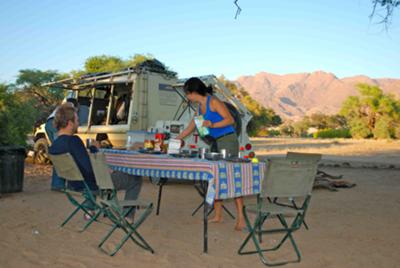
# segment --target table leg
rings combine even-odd
[[[208,205],[206,201],[206,199],[207,197],[205,193],[204,198],[204,205],[203,224],[203,228],[204,226],[203,235],[203,253],[208,253]],[[204,188],[207,189],[207,183],[206,181],[203,185]]]
[[[159,183],[158,181],[159,189],[158,198],[157,203],[156,214],[158,217],[159,213],[161,200],[162,193],[162,189],[164,185],[168,180],[168,178],[160,178]]]

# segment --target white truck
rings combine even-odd
[[[172,138],[178,135],[189,123],[197,109],[187,100],[183,91],[183,86],[186,79],[177,79],[174,74],[155,68],[145,66],[114,73],[104,73],[85,76],[78,79],[66,79],[47,84],[47,86],[63,88],[67,91],[66,98],[75,97],[80,105],[78,113],[80,123],[78,134],[84,142],[87,138],[95,139],[99,135],[105,133],[115,148],[125,147],[128,133],[139,131],[148,131],[168,133]],[[244,148],[244,154],[250,154],[252,149],[246,129],[252,115],[242,103],[213,75],[198,77],[207,85],[212,85],[215,96],[225,102],[236,122],[236,129],[239,139],[240,146]],[[40,163],[47,162],[47,150],[50,143],[43,124],[35,131],[34,138],[35,161]],[[185,140],[186,146],[194,144],[200,147],[205,147],[204,141],[195,134]]]

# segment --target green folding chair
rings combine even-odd
[[[88,208],[88,202],[94,205],[97,211],[99,207],[96,204],[95,197],[84,180],[84,179],[80,171],[73,158],[69,153],[56,155],[54,154],[49,154],[49,157],[52,162],[55,169],[57,173],[60,177],[64,178],[68,181],[82,181],[85,187],[82,193],[81,191],[78,196],[82,196],[84,200],[80,201],[74,197],[77,196],[77,192],[67,189],[63,190],[67,197],[70,202],[75,208],[74,210],[61,225],[61,227],[65,226],[74,216],[77,212],[81,210],[85,213],[89,215],[91,214],[90,211],[93,207]],[[93,223],[95,219],[91,218],[84,226],[81,232],[85,230]]]
[[[293,237],[292,233],[298,230],[301,226],[307,211],[310,201],[312,188],[316,173],[317,166],[317,162],[300,160],[296,161],[288,159],[274,159],[268,161],[265,178],[262,183],[262,189],[257,199],[257,204],[245,206],[243,210],[246,223],[249,233],[238,250],[238,254],[243,255],[257,253],[264,264],[270,266],[281,265],[293,262],[300,262],[301,255]],[[276,251],[289,239],[297,256],[296,260],[270,262],[263,252]],[[275,246],[264,249],[260,246],[263,234],[278,234],[280,233],[284,234],[282,238]],[[302,200],[302,205],[298,207],[282,206],[269,201],[276,198],[290,198],[298,200]],[[277,218],[282,227],[270,229],[263,229],[263,225],[267,220]],[[243,251],[250,239],[254,242],[256,250],[250,251]],[[252,225],[249,219],[248,213],[256,213],[256,218]],[[285,218],[295,216],[290,224]]]
[[[295,160],[299,160],[304,161],[302,160],[310,161],[314,161],[318,163],[321,159],[322,158],[322,154],[313,153],[309,153],[291,152],[287,152],[286,157],[286,159]]]
[[[318,164],[322,157],[322,154],[310,153],[291,152],[287,152],[286,159],[288,159],[298,161],[314,161]],[[288,198],[289,204],[278,202],[278,200],[276,199],[272,201],[278,205],[289,206],[293,207],[297,209],[298,207],[294,199],[290,197]],[[308,224],[305,221],[305,219],[303,219],[303,224],[306,229],[309,230]],[[317,174],[320,172],[317,168]]]
[[[155,252],[139,233],[137,229],[146,219],[151,213],[153,209],[153,203],[139,200],[118,200],[116,190],[113,184],[104,153],[100,152],[94,154],[90,154],[90,159],[98,186],[100,190],[100,199],[98,203],[102,207],[94,217],[97,218],[103,213],[114,223],[109,231],[102,239],[98,247],[103,251],[113,257],[122,247],[129,238],[140,247],[153,253]],[[126,234],[111,253],[103,249],[103,245],[110,237],[116,229],[120,229]],[[130,214],[133,209],[137,209],[140,208],[144,210],[138,215],[133,223],[132,223],[125,217]]]

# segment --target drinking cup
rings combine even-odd
[[[221,149],[220,151],[222,159],[225,159],[227,155],[227,153],[226,149]]]

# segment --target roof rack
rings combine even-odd
[[[176,72],[170,71],[165,68],[162,63],[155,59],[145,61],[137,66],[133,67],[129,67],[121,71],[113,73],[111,72],[107,72],[91,73],[85,74],[78,78],[73,78],[73,77],[52,82],[43,84],[43,86],[53,87],[65,89],[78,90],[83,90],[92,87],[97,84],[104,84],[117,83],[116,78],[123,76],[127,76],[127,79],[119,82],[128,82],[132,80],[131,75],[135,73],[136,74],[147,72],[159,73],[171,77],[176,77]]]

